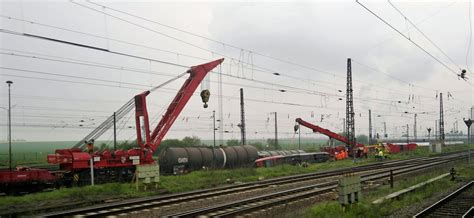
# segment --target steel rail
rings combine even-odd
[[[457,189],[445,197],[426,208],[415,215],[413,216],[414,218],[423,217],[427,217],[439,210],[450,202],[454,200],[460,195],[466,191],[474,187],[474,179],[463,186],[458,189]],[[467,210],[460,214],[456,214],[454,213],[450,216],[462,216],[463,214],[468,212],[474,205],[474,195],[471,199],[471,202],[464,202],[472,204],[467,208]]]
[[[266,187],[270,185],[277,185],[281,184],[314,179],[325,178],[340,175],[346,173],[361,172],[371,170],[380,169],[380,167],[396,166],[400,165],[417,164],[420,162],[430,161],[440,158],[436,157],[434,158],[420,158],[407,160],[403,160],[372,164],[350,168],[298,175],[278,178],[229,186],[207,189],[193,191],[167,195],[148,197],[111,203],[82,208],[78,208],[70,210],[50,213],[42,215],[48,217],[70,216],[78,214],[92,214],[96,215],[100,214],[104,214],[106,210],[113,210],[119,207],[124,207],[123,211],[131,211],[139,209],[142,207],[152,207],[180,202],[187,200],[189,201],[205,197],[209,197],[228,194]]]
[[[242,214],[249,211],[253,211],[264,208],[268,208],[272,206],[281,204],[315,195],[316,194],[321,194],[330,192],[337,187],[338,181],[332,181],[334,182],[329,182],[306,186],[279,192],[245,199],[213,206],[188,211],[181,213],[172,214],[170,217],[196,217],[201,215],[205,215],[223,217],[228,217]],[[414,171],[424,169],[457,160],[458,158],[448,160],[443,160],[436,162],[412,167],[408,168],[398,169],[393,172],[393,175],[400,175],[406,173],[410,173]],[[386,171],[382,173],[378,172],[362,175],[362,182],[390,177],[390,171]],[[257,202],[260,202],[274,198],[267,203],[257,204]],[[283,196],[289,196],[286,198],[277,199]],[[240,207],[232,211],[231,208]],[[255,205],[245,206],[253,203]],[[316,188],[324,188],[322,189],[314,189]]]
[[[50,217],[71,216],[80,214],[88,216],[92,216],[122,213],[127,212],[170,204],[193,200],[201,198],[216,196],[223,196],[221,195],[236,193],[248,190],[266,187],[270,185],[275,185],[307,180],[325,178],[339,175],[347,173],[351,173],[375,170],[389,167],[414,165],[429,161],[433,161],[442,158],[448,158],[449,156],[458,154],[461,152],[447,154],[442,157],[425,157],[412,159],[393,161],[371,164],[350,168],[298,175],[278,178],[229,186],[220,187],[193,191],[166,195],[148,197],[98,205],[93,206],[44,214],[41,216]]]

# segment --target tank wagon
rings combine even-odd
[[[164,174],[180,174],[195,170],[213,167],[213,157],[215,157],[215,162],[214,164],[215,168],[228,168],[251,167],[253,166],[254,162],[258,157],[257,149],[253,146],[245,145],[243,146],[230,146],[218,147],[214,149],[211,147],[168,147],[159,154],[160,171]]]

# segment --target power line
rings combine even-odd
[[[469,20],[469,40],[468,47],[466,53],[466,67],[468,71],[472,74],[472,71],[470,70],[468,58],[469,58],[469,54],[471,53],[471,47],[473,34],[472,27],[472,13],[471,15],[472,0],[469,0],[468,18]],[[471,61],[472,63],[472,58]]]
[[[162,26],[168,28],[187,34],[207,40],[216,43],[236,49],[243,51],[244,50],[249,52],[249,53],[258,55],[281,62],[297,66],[308,69],[314,71],[325,73],[329,75],[337,76],[343,78],[343,76],[338,75],[312,67],[273,57],[251,50],[242,48],[234,45],[204,36],[169,25],[165,24],[140,16],[127,12],[113,8],[87,0],[87,2],[91,3],[104,9],[107,9],[123,14],[139,19]],[[171,37],[168,35],[149,28],[144,26],[110,14],[75,2],[71,1],[73,3],[97,12],[117,19],[122,21],[142,28],[179,41],[184,43],[204,50],[213,53],[225,56],[214,51],[209,50],[177,38],[175,37]],[[452,59],[426,36],[425,37],[433,44],[444,54],[452,61]],[[418,28],[413,22],[412,25],[424,35]],[[441,62],[440,63],[452,71],[448,66]],[[412,41],[416,45],[426,52],[428,52],[419,46],[419,45]],[[431,56],[439,61],[437,58],[428,53]],[[452,2],[448,7],[455,3],[456,2]],[[456,75],[458,74],[453,71]],[[454,64],[459,66],[453,62]]]
[[[453,59],[449,56],[433,41],[422,31],[418,28],[416,24],[414,23],[407,17],[389,0],[387,0],[390,5],[402,16],[403,16],[405,20],[409,22],[418,32],[422,34],[422,36],[426,39],[434,46],[445,56],[455,65],[460,69],[462,68],[457,64],[455,63]]]
[[[15,71],[19,71],[24,72],[37,74],[54,76],[71,78],[78,79],[89,80],[102,82],[111,83],[123,84],[128,85],[134,86],[149,87],[147,88],[154,87],[151,85],[146,85],[135,83],[126,82],[120,81],[109,80],[101,79],[86,77],[79,76],[67,75],[62,74],[52,73],[37,71],[22,69],[6,67],[0,66],[0,69]]]
[[[194,58],[202,60],[208,60],[210,59],[201,58],[194,56],[174,52],[134,43],[127,42],[122,40],[114,39],[88,33],[81,32],[74,30],[63,28],[41,23],[34,21],[21,19],[3,15],[0,15],[0,17],[18,21],[25,22],[29,24],[45,26],[45,27],[58,29],[75,33],[91,36],[104,39],[111,40],[131,45],[155,50]],[[342,84],[333,83],[326,81],[309,80],[306,78],[301,78],[293,76],[290,76],[270,70],[264,70],[256,69],[252,68],[252,69],[260,72],[274,75],[278,75],[303,81],[304,82],[318,83],[340,85],[344,85]],[[121,70],[125,70],[129,71],[146,73],[152,71],[146,71],[138,69],[130,68],[126,68],[119,66],[114,66]],[[80,61],[88,64],[91,66],[104,67],[106,66],[97,66],[98,62],[84,61]],[[395,92],[390,92],[386,91],[387,87],[384,86],[383,89],[378,89],[382,92],[399,94],[400,89]],[[359,82],[373,86],[378,86],[361,80],[357,80],[353,80]],[[73,59],[67,58],[61,58],[70,61],[78,61]],[[20,51],[24,53],[35,54],[35,53]],[[262,69],[263,68],[252,64],[253,67],[257,67]],[[107,67],[113,69],[112,65],[107,65]],[[4,50],[17,51],[10,49],[2,49]],[[164,73],[158,72],[157,75],[161,75]],[[49,57],[53,57],[55,56],[42,55]],[[236,77],[238,78],[242,78],[249,79],[244,77]],[[325,86],[318,85],[318,87],[323,87]],[[230,57],[231,61],[234,58]]]
[[[218,52],[207,49],[185,41],[161,32],[155,30],[136,23],[110,14],[103,11],[98,10],[81,4],[76,2],[71,1],[72,3],[102,14],[109,16],[124,22],[141,28],[152,32],[161,35],[195,47],[211,53],[221,55],[221,56],[233,59],[233,58],[225,55]],[[291,62],[267,56],[272,59],[291,64],[315,71],[322,72],[333,76],[337,76],[342,78],[346,78],[344,76],[331,73],[317,69]],[[148,19],[135,15],[125,12],[110,8],[106,6],[95,3],[88,1],[89,2],[104,8],[108,8],[117,12],[123,13],[149,22],[155,22]],[[279,75],[283,75],[277,72],[267,69],[274,74],[276,73]],[[242,50],[247,50],[239,47],[233,46],[232,47]],[[208,38],[204,37],[204,38],[212,41],[216,42],[218,41]],[[248,50],[246,51],[252,52],[256,54],[263,55],[253,51]],[[190,32],[182,30],[178,31],[184,32],[190,34]],[[300,79],[297,77],[287,76],[287,77]],[[156,22],[156,24],[163,24]],[[194,36],[198,36],[195,33]],[[261,67],[260,67],[262,69],[266,69]],[[165,25],[168,26],[170,25]],[[223,42],[218,42],[221,43]],[[255,66],[257,65],[252,65]]]
[[[187,66],[173,63],[145,57],[118,52],[113,51],[106,49],[98,47],[80,43],[69,41],[52,38],[33,34],[23,33],[6,29],[0,29],[0,32],[8,34],[21,36],[33,38],[60,43],[73,46],[77,46],[80,47],[109,53],[123,56],[135,58],[164,64],[185,68],[190,68]]]
[[[378,15],[372,11],[364,5],[357,0],[356,1],[356,2],[369,12],[376,17],[381,21],[387,25],[413,44],[421,50],[427,54],[432,58],[442,65],[451,72],[457,76],[458,76],[458,73],[452,69],[443,62],[441,61],[426,50],[417,43],[410,39],[411,38],[407,36],[401,32],[393,26]],[[466,81],[468,84],[472,86],[472,84],[468,81]]]
[[[144,45],[135,43],[128,42],[121,40],[88,33],[78,31],[61,27],[54,26],[42,23],[35,21],[22,19],[4,15],[0,15],[0,17],[11,20],[19,21],[27,23],[33,25],[39,25],[45,27],[66,31],[79,34],[93,37],[117,42],[134,46],[153,50],[172,54],[176,54],[178,56],[183,56],[196,59],[201,60],[209,61],[211,59],[203,58],[182,53],[175,52]],[[241,66],[244,68],[249,69],[273,75],[277,74],[282,76],[299,80],[304,82],[308,82],[308,79],[288,75],[281,73],[252,64],[248,63],[245,63],[246,65],[251,64],[252,68],[249,68],[245,66]],[[326,81],[321,81],[309,80],[316,83],[329,83]],[[233,60],[233,57],[225,56]],[[216,52],[211,53],[216,55]],[[225,62],[224,65],[228,65]],[[254,68],[252,67],[256,67],[259,69]]]
[[[336,75],[332,73],[312,67],[304,65],[274,57],[252,50],[243,48],[224,42],[194,33],[175,27],[152,20],[133,14],[120,10],[113,8],[87,0],[90,3],[98,6],[104,8],[136,18],[152,23],[172,29],[184,33],[197,37],[213,42],[219,44],[239,50],[248,51],[249,53],[258,55],[266,58],[285,63],[315,71],[331,75]],[[98,10],[94,9],[88,7],[89,9],[105,14],[105,13]],[[338,75],[340,77],[344,77],[339,75]]]
[[[141,90],[139,88],[123,86],[122,84],[134,86],[140,86],[149,88],[154,86],[150,85],[146,85],[135,83],[131,83],[119,81],[99,79],[87,77],[74,76],[38,71],[29,70],[14,68],[4,67],[0,66],[0,69],[19,71],[38,74],[44,75],[48,75],[87,80],[118,84],[117,86],[113,85],[97,83],[67,80],[52,79],[40,77],[36,77],[24,76],[8,74],[0,74],[14,77],[27,78],[35,79],[48,80],[60,82],[77,83],[81,84],[101,86],[112,87],[127,88]],[[299,90],[305,92],[299,92],[303,94],[308,94],[322,96],[332,96],[340,98],[345,97],[341,95],[336,95],[329,93],[325,93],[317,92],[310,90],[299,88],[278,84],[268,83],[270,82],[251,80],[257,82],[264,84],[271,85],[277,85],[286,88]],[[381,99],[365,98],[367,99],[355,98],[362,101],[371,102],[379,104],[385,104],[377,101],[395,102],[394,101]],[[171,91],[168,93],[174,93],[175,89],[163,88],[162,89]],[[238,86],[249,87],[241,84],[232,84],[231,85]],[[299,91],[285,91],[286,92],[293,92],[297,93]],[[251,88],[263,88],[254,86]],[[390,104],[386,104],[390,106]]]
[[[35,53],[27,52],[23,52],[33,54],[36,56],[30,56],[18,54],[10,52],[0,52],[0,54],[7,55],[15,56],[25,58],[41,59],[42,60],[59,62],[64,63],[84,65],[88,66],[105,68],[119,70],[123,70],[147,74],[169,76],[174,76],[174,75],[161,72],[150,71],[146,71],[139,69],[120,66],[108,65],[101,63],[67,58],[66,61],[59,59],[54,59],[58,57]],[[279,86],[288,89],[297,89],[297,88],[290,86],[252,79],[250,79],[243,77],[239,77],[227,74],[222,74],[225,76],[248,81],[253,82],[274,86]],[[291,92],[300,93],[313,94],[323,96],[328,96],[343,97],[341,94],[341,96],[323,92],[317,92],[312,90],[304,89],[298,89],[301,91],[293,91]],[[281,89],[267,88],[262,87],[258,86],[254,86],[238,84],[227,82],[223,82],[226,84],[237,86],[260,89],[276,91],[282,91]],[[359,64],[375,71],[381,72],[377,70],[361,63]],[[95,80],[94,78],[84,77],[75,77],[73,78],[88,79]],[[131,85],[144,86],[148,87],[150,85],[134,84],[128,84]],[[112,82],[117,83],[121,85],[122,82],[115,81],[111,81],[107,80],[106,82]],[[51,58],[44,58],[37,55],[49,56]],[[13,51],[17,50],[6,49],[2,49],[4,50]],[[57,75],[58,74],[44,73],[43,74]],[[427,98],[433,98],[427,96],[422,96]],[[27,72],[32,72],[34,71],[24,71]],[[40,73],[42,72],[33,72],[35,73]],[[398,92],[394,94],[401,94]],[[215,71],[210,73],[216,73]],[[391,91],[386,93],[392,93]],[[421,97],[422,95],[416,95]]]

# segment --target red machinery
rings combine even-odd
[[[296,121],[299,124],[311,129],[316,133],[320,133],[325,135],[332,139],[335,139],[346,144],[348,144],[349,143],[346,137],[343,136],[338,134],[331,131],[305,121],[300,118],[297,118]],[[335,156],[335,153],[340,151],[340,150],[345,148],[342,146],[338,146],[338,147],[330,149],[324,149],[324,151],[329,153],[332,155],[330,156]],[[361,147],[364,148],[366,147],[362,144],[356,143],[355,147],[357,148]]]
[[[4,192],[8,194],[13,194],[17,192],[32,192],[41,190],[45,188],[53,188],[58,178],[56,175],[45,169],[39,169],[24,167],[18,167],[11,171],[8,169],[0,169],[0,192]]]
[[[48,155],[48,163],[53,164],[59,164],[61,170],[65,171],[64,176],[66,185],[71,184],[90,183],[90,163],[93,159],[94,175],[98,182],[105,181],[126,181],[132,179],[135,169],[135,165],[144,164],[151,164],[156,163],[152,157],[153,154],[159,146],[164,137],[196,89],[207,74],[210,71],[223,62],[223,58],[208,63],[192,67],[187,72],[189,76],[180,89],[155,129],[151,132],[146,101],[146,97],[150,94],[150,90],[144,92],[134,96],[136,129],[137,133],[137,144],[139,147],[128,150],[117,150],[113,152],[106,150],[102,152],[85,152],[80,148],[62,149],[56,150],[55,154]],[[209,98],[209,92],[206,90],[201,93],[205,104]],[[87,144],[90,146],[95,138],[90,138],[83,141],[82,145]],[[127,104],[125,105],[130,108]]]

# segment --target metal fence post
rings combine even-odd
[[[393,171],[394,170],[390,169],[390,187],[393,188],[394,186]]]
[[[94,186],[94,172],[93,161],[93,157],[91,156],[90,162],[90,166],[91,182],[91,186]]]

